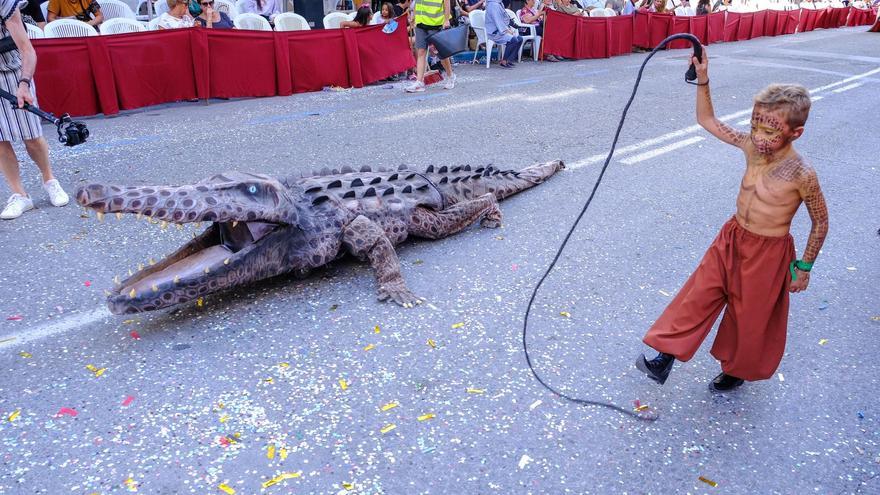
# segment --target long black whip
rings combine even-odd
[[[541,286],[556,264],[571,236],[590,205],[601,182],[612,157],[628,111],[635,97],[646,64],[655,54],[673,40],[682,39],[688,40],[693,45],[694,55],[698,60],[702,61],[702,47],[698,38],[691,34],[683,33],[669,36],[660,42],[645,59],[640,68],[630,97],[623,111],[608,155],[603,165],[599,175],[586,202],[577,218],[566,235],[553,260],[533,290],[526,309],[522,334],[522,343],[526,361],[533,375],[540,384],[559,397],[578,404],[605,407],[640,420],[649,421],[656,421],[659,417],[658,413],[641,414],[638,410],[634,412],[612,403],[608,402],[572,397],[554,388],[544,381],[537,372],[534,367],[528,351],[527,336],[527,325],[532,305]],[[696,79],[695,66],[691,64],[685,76],[686,82],[691,83]]]

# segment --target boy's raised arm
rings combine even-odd
[[[696,114],[698,122],[701,126],[713,135],[724,142],[742,148],[749,139],[749,134],[738,130],[716,118],[710,97],[708,70],[708,57],[707,50],[703,46],[702,63],[693,56],[691,61],[695,66],[697,73],[697,82],[698,86],[696,100]]]

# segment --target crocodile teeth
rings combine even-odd
[[[141,212],[138,212],[136,216],[136,220],[140,221],[142,219],[143,215]]]
[[[119,282],[119,277],[117,274],[115,277],[114,275],[113,282],[117,285],[119,285],[120,281]]]
[[[155,261],[151,258],[149,259],[148,260],[148,264],[151,266],[155,265]]]
[[[121,220],[123,218],[123,214],[120,212],[116,212],[115,215],[117,219],[117,220]]]
[[[153,284],[151,287],[152,291],[154,292],[158,292],[159,289],[158,289],[157,285]]]
[[[136,293],[135,289],[131,289],[131,291],[129,293],[129,297],[132,298],[132,299],[136,297],[137,293]]]
[[[183,225],[178,223],[177,225],[176,223],[176,226],[177,230],[181,230],[183,229]]]
[[[225,264],[223,265],[228,265],[230,263],[230,259],[228,258],[226,258],[223,263]]]
[[[174,276],[173,282],[175,285],[179,283],[180,279],[180,277],[176,275]]]
[[[162,230],[166,230],[168,226],[168,222],[163,220],[161,223],[160,227]]]
[[[232,223],[232,227],[233,229],[237,226],[238,222],[239,221],[233,221]]]
[[[99,211],[95,213],[99,222],[103,222],[104,217],[104,213]]]
[[[209,274],[210,270],[209,266],[208,268],[207,266],[204,270],[205,275],[206,274]]]

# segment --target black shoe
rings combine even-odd
[[[661,385],[665,383],[670,373],[675,361],[674,356],[660,352],[657,357],[649,361],[643,353],[638,357],[635,364],[638,369],[646,374],[651,379],[657,382]]]
[[[709,389],[714,392],[725,392],[733,390],[744,384],[744,380],[731,375],[728,375],[722,372],[712,380],[709,385]]]

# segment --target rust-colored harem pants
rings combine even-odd
[[[771,378],[776,370],[784,352],[789,304],[790,263],[796,258],[791,234],[781,237],[768,237],[752,233],[740,226],[735,217],[724,225],[697,268],[643,339],[646,344],[658,351],[670,354],[682,361],[690,360],[708,334],[722,309],[726,309],[710,354],[720,361],[724,373],[749,381]]]

